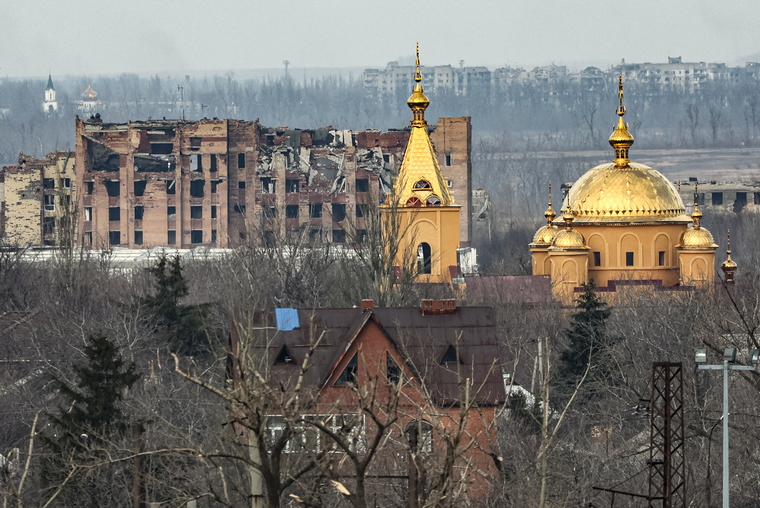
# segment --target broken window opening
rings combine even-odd
[[[190,192],[190,197],[204,197],[204,192],[205,180],[200,179],[196,179],[191,181]]]
[[[134,183],[134,195],[140,197],[138,196],[143,196],[146,188],[147,182],[147,180],[135,180]]]
[[[43,220],[43,236],[53,235],[55,232],[55,217],[45,217]]]
[[[209,171],[212,172],[216,172],[218,171],[217,160],[217,155],[215,154],[211,154],[210,157],[210,166]]]
[[[445,154],[445,166],[451,166],[452,164],[452,158],[451,154]]]
[[[396,384],[400,381],[402,377],[402,373],[400,368],[392,357],[389,352],[386,352],[386,371],[387,379],[389,383]]]
[[[113,222],[114,221],[119,221],[120,219],[120,207],[109,207],[109,221]]]
[[[55,196],[51,194],[46,194],[43,196],[44,206],[44,210],[47,211],[51,211],[49,212],[55,211]]]
[[[84,219],[86,222],[92,220],[92,207],[90,206],[88,207],[84,207]]]
[[[217,193],[217,187],[220,182],[221,184],[221,180],[212,180],[211,183],[211,192],[212,194]]]
[[[43,181],[43,188],[46,189],[54,189],[55,187],[55,179],[53,178],[44,178]]]
[[[289,219],[295,219],[299,218],[299,205],[287,205],[286,208],[286,218]]]
[[[201,244],[203,241],[203,231],[201,230],[191,230],[191,243],[194,244]]]
[[[114,231],[109,231],[109,244],[112,245],[119,245],[121,244],[120,231],[116,230],[112,230]]]
[[[142,220],[144,215],[144,206],[140,205],[138,205],[134,207],[134,216],[135,220]]]
[[[429,244],[425,242],[419,244],[417,252],[418,268],[418,274],[431,274],[432,270],[432,257],[431,248]]]
[[[266,137],[266,142],[268,146],[273,146],[274,144],[274,138],[275,138],[274,134],[267,134]]]
[[[166,183],[166,193],[171,195],[176,194],[176,180],[167,180]]]
[[[200,149],[201,145],[201,138],[199,137],[190,137],[191,150],[195,151]]]
[[[240,214],[245,214],[246,210],[246,206],[245,205],[241,205],[237,204],[235,205],[234,206],[234,211]]]
[[[142,245],[143,243],[143,231],[139,230],[135,230],[134,235],[134,244],[137,245]]]
[[[383,160],[385,164],[391,163],[390,162],[390,154],[383,154]]]
[[[107,195],[110,197],[116,197],[120,196],[120,180],[107,180],[103,182],[107,191]]]
[[[175,155],[134,155],[134,168],[136,172],[165,172],[172,171],[176,168]]]
[[[280,350],[275,359],[274,364],[282,364],[297,365],[293,356],[285,344],[284,343]]]
[[[118,172],[120,168],[121,159],[120,154],[103,144],[87,137],[87,147],[90,163],[89,171]]]
[[[92,181],[86,181],[85,183],[84,181],[85,187],[85,191],[86,195],[92,195],[94,190],[94,182]]]
[[[173,143],[169,142],[151,142],[150,145],[151,149],[150,154],[160,154],[164,155],[167,154],[171,154],[173,150]]]
[[[369,180],[366,178],[362,178],[360,179],[356,179],[356,192],[368,192],[369,190]]]
[[[202,215],[203,207],[201,206],[195,206],[195,205],[190,207],[191,217],[191,219],[202,219]]]
[[[309,210],[310,218],[320,218],[322,217],[323,205],[322,203],[310,203],[309,206]]]
[[[85,231],[84,234],[85,245],[92,245],[92,231]]]
[[[724,204],[723,203],[723,193],[721,192],[712,192],[712,198],[711,196],[712,201],[712,205],[716,206]]]
[[[218,205],[212,205],[211,208],[211,219],[217,219],[217,215]]]
[[[297,179],[286,179],[286,193],[298,193],[299,191],[299,180]]]
[[[357,384],[358,364],[358,356],[356,352],[336,381],[335,385]]]
[[[365,216],[368,212],[368,205],[366,204],[357,204],[356,207],[356,217],[359,218],[365,217]]]
[[[334,222],[342,222],[346,217],[346,204],[341,204],[333,203],[332,206],[332,217]]]
[[[264,205],[262,208],[263,218],[268,219],[272,219],[276,217],[277,215],[277,209],[275,206]]]
[[[167,219],[171,221],[176,220],[176,207],[174,206],[168,206],[167,209]]]
[[[747,192],[736,192],[735,200],[733,205],[733,209],[734,213],[740,213],[744,208],[747,204]]]
[[[211,243],[214,243],[214,245],[217,241],[217,231],[216,229],[212,229],[211,232]]]
[[[175,245],[176,243],[176,230],[168,230],[167,243],[169,245]]]
[[[345,243],[346,239],[346,234],[345,230],[339,229],[332,231],[332,237],[333,243]]]
[[[460,359],[456,349],[453,345],[449,345],[440,362],[441,365],[448,363],[455,363],[460,361]]]
[[[246,165],[245,153],[239,153],[237,157],[237,164],[239,169],[243,169],[247,166]]]
[[[268,177],[261,177],[262,189],[262,194],[274,194],[275,192],[276,180]]]

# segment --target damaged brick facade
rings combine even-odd
[[[77,184],[81,190],[79,228],[83,243],[98,248],[122,247],[139,248],[166,246],[180,248],[207,247],[232,248],[245,241],[265,239],[268,235],[283,237],[294,232],[307,234],[337,244],[345,243],[345,229],[349,220],[360,230],[364,227],[361,206],[373,199],[378,202],[384,197],[401,162],[409,134],[409,130],[363,130],[267,128],[254,121],[206,119],[199,121],[164,120],[108,124],[95,117],[85,120],[76,118]],[[430,134],[457,203],[470,210],[471,126],[469,117],[441,118]],[[463,212],[461,224],[462,247],[470,244],[470,214]]]
[[[2,205],[2,233],[5,244],[15,246],[40,245],[58,245],[68,229],[68,233],[73,236],[75,217],[77,212],[74,200],[76,195],[75,172],[75,152],[52,152],[40,160],[19,153],[19,165],[3,167],[0,177],[4,188],[4,199]]]

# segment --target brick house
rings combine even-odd
[[[496,413],[505,401],[498,338],[492,309],[484,307],[457,308],[453,300],[424,300],[419,308],[374,308],[372,301],[364,300],[360,308],[330,309],[278,309],[277,315],[259,314],[246,333],[234,321],[231,330],[231,350],[241,351],[241,336],[254,337],[248,349],[249,355],[261,361],[260,372],[267,372],[268,382],[285,390],[293,386],[310,354],[302,383],[312,389],[310,402],[302,415],[302,431],[287,445],[293,452],[335,446],[321,429],[338,431],[353,418],[360,419],[350,429],[352,445],[359,454],[374,452],[373,462],[368,471],[370,482],[367,491],[376,502],[387,501],[390,494],[409,499],[409,506],[417,507],[416,500],[429,495],[447,454],[455,457],[451,475],[453,487],[448,496],[465,494],[472,501],[485,501],[498,477],[496,462]],[[390,411],[394,422],[379,444],[374,441],[377,431],[375,418],[386,422]],[[344,465],[335,475],[351,484],[353,472],[344,461],[337,461]],[[274,435],[282,423],[280,416],[271,415],[266,427]]]

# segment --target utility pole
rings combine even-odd
[[[723,370],[723,414],[722,418],[723,424],[723,463],[722,508],[730,508],[729,455],[729,373],[732,370],[743,370],[747,371],[754,370],[760,359],[760,350],[756,349],[750,352],[748,360],[749,365],[735,365],[737,348],[726,348],[724,351],[722,364],[707,365],[707,352],[706,348],[697,348],[695,356],[695,361],[699,370]]]

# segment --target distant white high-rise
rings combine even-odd
[[[52,81],[52,77],[49,73],[49,77],[45,92],[43,106],[43,111],[46,113],[53,113],[58,111],[58,104],[56,96],[56,91]]]

